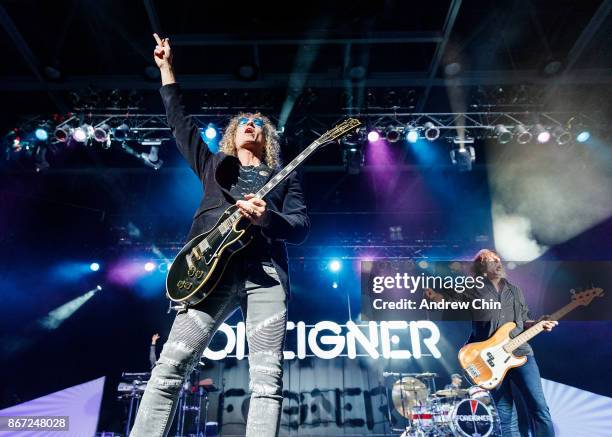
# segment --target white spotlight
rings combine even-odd
[[[540,124],[536,124],[534,127],[534,131],[536,135],[537,141],[540,143],[546,143],[550,140],[551,136],[550,132],[549,132]]]

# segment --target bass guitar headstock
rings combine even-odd
[[[578,293],[574,292],[572,294],[572,301],[580,305],[586,306],[590,304],[596,297],[602,297],[604,294],[603,289],[594,287],[583,291]]]

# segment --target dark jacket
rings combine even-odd
[[[204,195],[194,216],[187,241],[211,228],[223,212],[236,201],[229,193],[230,188],[237,180],[240,164],[238,158],[222,153],[212,153],[202,139],[199,129],[185,112],[179,84],[163,85],[160,91],[166,111],[168,123],[176,140],[178,148],[203,184]],[[309,231],[310,224],[298,175],[294,172],[288,178],[265,197],[268,210],[271,214],[269,224],[264,227],[254,227],[255,240],[240,253],[250,261],[270,260],[275,268],[285,291],[289,294],[288,259],[285,243],[298,244],[304,241]],[[275,169],[270,178],[280,170]]]

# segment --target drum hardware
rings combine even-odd
[[[184,437],[186,429],[190,427],[188,435],[203,436],[208,418],[209,401],[208,394],[219,390],[211,378],[200,379],[200,371],[197,367],[183,383],[180,390],[177,408],[178,414],[175,437]],[[151,374],[150,372],[123,372],[122,377],[123,381],[119,383],[117,390],[119,394],[118,400],[129,401],[127,419],[125,429],[125,436],[129,435],[137,410]],[[193,420],[187,420],[187,415],[193,415]],[[201,421],[201,412],[204,412],[204,421]]]
[[[435,390],[435,380],[437,374],[429,372],[413,373],[383,372],[384,377],[399,377],[393,383],[391,389],[391,400],[396,411],[408,420],[406,427],[401,429],[391,429],[395,432],[400,432],[402,437],[445,437],[449,436],[470,437],[476,436],[491,437],[501,435],[499,420],[492,397],[488,391],[477,386],[473,386],[468,388]],[[391,422],[390,410],[388,418]]]
[[[129,400],[128,413],[125,429],[125,436],[129,435],[129,432],[132,425],[132,421],[139,407],[142,396],[147,385],[147,383],[151,375],[150,372],[123,372],[122,377],[124,381],[119,383],[117,390],[121,394],[118,396],[118,400]]]

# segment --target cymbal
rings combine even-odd
[[[392,398],[394,406],[399,413],[404,417],[408,418],[412,418],[412,408],[423,403],[428,398],[429,391],[425,384],[421,381],[413,377],[405,377],[393,383],[392,392]]]
[[[463,397],[467,395],[468,391],[467,389],[445,389],[443,390],[439,390],[435,392],[436,397],[437,396],[444,397]]]

